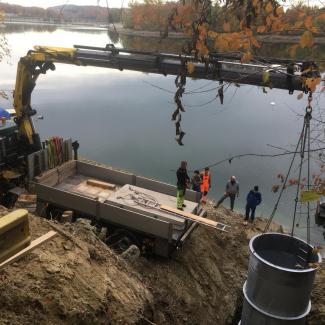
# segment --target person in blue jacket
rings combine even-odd
[[[255,212],[256,208],[262,201],[262,197],[260,191],[259,193],[259,188],[258,186],[254,186],[254,189],[249,192],[246,199],[247,200],[246,209],[245,220],[244,224],[247,225],[247,221],[250,219],[251,222],[253,222],[255,218]],[[250,214],[250,218],[249,216]]]

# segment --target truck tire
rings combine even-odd
[[[113,233],[113,234],[108,236],[106,239],[106,244],[111,248],[119,253],[121,253],[127,250],[130,246],[134,245],[141,249],[140,243],[139,240],[135,234],[130,231],[123,229],[116,229]]]
[[[48,206],[46,210],[46,219],[51,220],[59,220],[63,212],[63,210],[56,207],[50,206]]]

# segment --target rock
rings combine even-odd
[[[163,313],[159,311],[157,311],[156,313],[155,311],[154,319],[154,323],[159,324],[164,324],[166,321],[165,317]]]
[[[46,267],[46,272],[50,273],[48,274],[52,274],[59,273],[60,272],[60,268],[58,266],[54,265],[51,265]]]
[[[64,249],[69,251],[72,250],[73,246],[73,245],[71,241],[68,241],[64,243],[63,246]]]
[[[104,256],[100,253],[97,251],[95,247],[90,247],[88,248],[89,258],[98,262],[102,262],[105,261],[105,256]]]
[[[135,245],[131,245],[128,249],[121,254],[121,258],[122,257],[129,262],[133,262],[139,258],[141,254],[140,249]]]

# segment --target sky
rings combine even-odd
[[[0,2],[14,4],[25,6],[35,6],[45,8],[53,6],[62,5],[66,4],[68,0],[3,0]],[[71,4],[80,5],[97,5],[98,1],[96,0],[71,0],[67,3]],[[122,2],[123,2],[123,6],[126,7],[128,2],[128,0],[108,0],[109,7],[113,8],[114,7],[121,7]],[[106,0],[100,0],[99,2],[101,6],[106,6]]]
[[[58,5],[62,5],[66,3],[80,5],[97,5],[98,0],[2,0],[2,2],[7,3],[16,4],[24,6],[36,6],[45,8]],[[109,7],[113,8],[114,7],[121,7],[122,2],[125,8],[130,0],[108,0]],[[317,5],[324,4],[325,0],[309,0],[310,5]],[[100,5],[106,6],[106,0],[99,0]],[[286,3],[293,3],[299,0],[290,0]],[[305,0],[307,4],[307,2],[309,1]]]

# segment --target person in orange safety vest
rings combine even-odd
[[[207,166],[202,174],[201,172],[201,186],[200,186],[202,197],[201,202],[202,204],[206,204],[207,199],[206,197],[210,188],[211,188],[211,175],[208,167]]]

